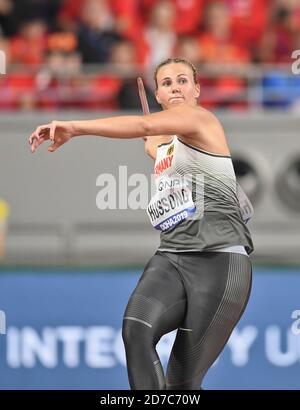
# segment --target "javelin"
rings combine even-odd
[[[138,77],[137,80],[139,95],[142,107],[143,113],[145,115],[151,114],[150,113],[149,106],[143,82],[142,77]],[[144,141],[148,140],[147,139],[147,137],[143,137]]]
[[[144,115],[146,115],[150,114],[149,105],[148,103],[146,94],[142,78],[138,76],[137,80],[139,95],[141,102],[142,108]]]

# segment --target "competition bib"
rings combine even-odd
[[[174,176],[166,178],[162,178],[156,183],[157,192],[151,200],[147,208],[147,213],[154,228],[164,232],[172,230],[179,224],[191,216],[195,213],[196,207],[192,199],[192,193],[186,180],[180,176]]]

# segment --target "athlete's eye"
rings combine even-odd
[[[164,86],[170,86],[171,84],[172,83],[168,80],[166,81],[165,81],[161,84]]]
[[[180,78],[179,81],[180,84],[186,83],[187,81],[187,79],[185,78]]]

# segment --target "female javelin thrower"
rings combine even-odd
[[[191,390],[200,388],[205,374],[221,352],[247,304],[251,287],[252,268],[248,256],[253,250],[252,240],[243,219],[237,196],[236,179],[230,154],[222,126],[214,115],[197,104],[200,91],[195,68],[190,62],[182,59],[168,59],[160,64],[155,71],[156,97],[163,110],[152,114],[137,116],[125,116],[83,121],[57,121],[37,127],[30,137],[29,142],[33,153],[45,141],[50,140],[49,152],[53,152],[73,138],[82,135],[94,135],[112,138],[144,138],[146,152],[155,159],[155,169],[157,192],[151,200],[147,209],[152,225],[160,231],[161,239],[158,250],[148,263],[128,303],[123,319],[123,338],[125,346],[129,381],[132,389]],[[176,328],[177,332],[165,376],[155,347],[161,337]],[[194,176],[187,182],[184,177],[188,174]]]

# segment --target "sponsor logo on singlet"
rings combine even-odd
[[[154,169],[156,175],[159,175],[164,171],[172,166],[173,159],[174,155],[169,155],[158,162]]]
[[[169,156],[173,154],[174,150],[174,144],[173,144],[168,148],[167,153],[168,157]]]

